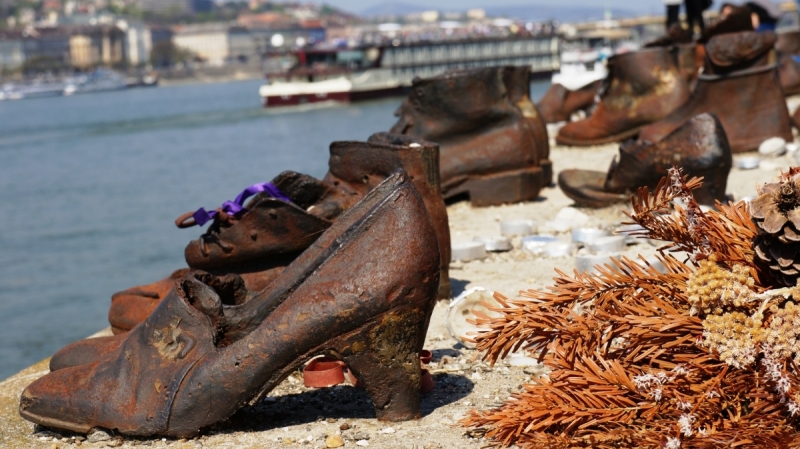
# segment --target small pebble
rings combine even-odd
[[[339,429],[343,431],[350,429],[352,427],[348,424],[350,423],[345,422],[339,426]]]
[[[104,431],[100,430],[96,430],[88,435],[87,441],[91,443],[105,441],[112,439],[110,435]]]
[[[343,438],[339,435],[333,435],[328,437],[327,437],[325,441],[326,448],[338,448],[344,446],[344,442]]]
[[[365,447],[369,445],[369,442],[366,440],[358,440],[356,443],[356,445],[360,446]]]
[[[381,432],[385,434],[393,434],[396,432],[394,428],[390,427],[383,429]]]

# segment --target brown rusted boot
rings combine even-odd
[[[712,37],[706,45],[706,60],[703,73],[699,76],[697,86],[687,102],[667,117],[643,129],[638,137],[641,142],[658,142],[694,116],[708,112],[717,116],[725,130],[732,151],[736,153],[754,150],[765,140],[772,137],[780,137],[790,141],[792,137],[789,116],[775,68],[774,32],[749,32],[724,34]]]
[[[590,117],[581,121],[569,123],[560,129],[556,140],[560,145],[589,146],[620,141],[636,135],[643,127],[665,117],[686,101],[689,95],[689,85],[678,68],[676,53],[666,47],[656,47],[613,56],[608,61],[609,73],[597,107]]]
[[[696,200],[701,204],[712,205],[717,201],[724,202],[728,175],[732,165],[732,155],[725,133],[717,119],[712,114],[702,114],[687,121],[684,125],[656,144],[638,143],[632,140],[624,142],[619,149],[619,159],[615,158],[607,173],[587,170],[566,170],[559,173],[558,183],[563,192],[579,206],[596,208],[605,207],[614,203],[627,203],[639,187],[646,186],[652,190],[674,165],[680,167],[685,175],[704,177],[703,187],[694,191]]]
[[[603,80],[598,80],[576,90],[570,90],[558,83],[551,85],[537,104],[538,109],[546,123],[551,123],[568,122],[573,114],[582,110],[587,110],[595,104],[595,98],[603,84]]]
[[[668,31],[667,35],[652,41],[645,44],[643,48],[651,48],[660,47],[673,48],[677,56],[677,64],[679,71],[684,77],[691,87],[696,80],[700,67],[702,67],[702,58],[698,63],[696,55],[696,49],[697,45],[693,39],[693,31],[689,29],[685,29],[679,24],[674,24]]]
[[[777,33],[777,38],[775,48],[779,59],[778,72],[782,89],[786,96],[800,94],[800,63],[795,58],[796,55],[800,55],[800,31],[787,32]]]
[[[290,198],[289,202],[259,194],[247,205],[246,212],[238,217],[218,216],[207,232],[186,247],[185,257],[190,269],[200,269],[216,275],[235,273],[243,278],[247,288],[256,291],[264,288],[341,214],[362,198],[368,190],[401,167],[411,174],[412,181],[421,193],[434,218],[443,257],[449,261],[450,247],[449,227],[444,203],[438,187],[438,176],[433,176],[439,164],[438,148],[435,144],[409,136],[396,136],[378,133],[365,142],[333,142],[330,149],[329,173],[322,182],[293,172],[284,172],[272,182]],[[114,294],[109,312],[109,320],[115,333],[126,332],[146,318],[188,269],[176,271],[173,275],[150,285],[136,287]],[[450,298],[450,286],[446,263],[442,268],[441,299]],[[185,214],[178,221],[192,223],[191,214]]]
[[[505,67],[496,67],[456,71],[431,78],[414,80],[409,96],[396,113],[400,118],[389,132],[416,136],[440,144],[440,163],[442,192],[446,200],[467,194],[474,206],[486,206],[534,199],[547,181],[539,164],[542,150],[536,148],[537,136],[530,122],[510,100],[509,90],[505,83]]]
[[[536,105],[530,99],[530,66],[505,66],[504,71],[504,79],[510,100],[521,112],[528,121],[534,134],[534,144],[539,153],[539,165],[542,169],[545,185],[550,185],[553,181],[553,172],[552,163],[549,159],[549,139],[546,124]]]
[[[128,334],[121,346],[94,363],[54,371],[30,384],[22,394],[19,411],[24,418],[39,424],[84,433],[93,428],[113,429],[125,435],[191,437],[211,425],[228,418],[243,405],[257,401],[310,358],[323,354],[343,360],[372,398],[378,420],[399,421],[420,418],[420,352],[436,297],[440,262],[436,232],[421,197],[402,174],[389,178],[337,221],[273,282],[269,291],[250,297],[240,291],[222,291],[188,274],[150,317]],[[248,297],[244,304],[230,305],[231,294]],[[246,322],[236,321],[237,316],[250,317]]]

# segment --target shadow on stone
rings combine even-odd
[[[375,419],[374,408],[365,390],[345,385],[330,388],[309,390],[278,397],[270,397],[261,401],[252,407],[245,407],[225,422],[214,426],[210,430],[216,433],[226,433],[260,431],[265,431],[288,426],[307,424],[330,419]],[[434,390],[422,396],[421,412],[423,417],[428,415],[438,408],[459,401],[468,395],[474,388],[473,382],[464,376],[445,373],[434,374],[436,385]]]

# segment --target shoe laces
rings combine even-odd
[[[272,198],[291,203],[293,201],[275,185],[270,182],[253,184],[244,190],[232,201],[225,201],[221,207],[208,211],[202,207],[193,212],[187,212],[176,219],[175,224],[180,228],[186,228],[205,225],[208,221],[213,221],[205,233],[201,235],[200,240],[201,253],[206,256],[208,255],[207,242],[215,242],[226,252],[230,252],[233,248],[230,244],[220,239],[219,235],[222,230],[236,224],[246,213],[248,209],[244,207],[244,202],[252,196],[263,192]]]

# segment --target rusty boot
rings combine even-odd
[[[641,142],[658,142],[694,116],[708,112],[717,116],[725,130],[732,151],[736,153],[754,150],[765,140],[772,137],[781,137],[791,142],[792,136],[789,115],[775,67],[774,33],[750,31],[713,36],[706,45],[706,60],[703,73],[699,76],[697,86],[687,102],[664,119],[643,129],[638,137]]]
[[[546,182],[539,160],[542,150],[536,148],[537,137],[530,123],[509,99],[509,92],[505,82],[505,69],[500,67],[456,71],[427,79],[415,79],[409,96],[396,113],[400,119],[391,129],[392,133],[413,135],[439,144],[441,157],[440,164],[442,190],[445,200],[467,194],[474,206],[486,206],[535,199]]]
[[[276,279],[267,295],[257,295],[238,307],[249,310],[250,321],[240,327],[228,320],[225,294],[188,275],[149,318],[129,334],[121,346],[97,362],[52,372],[30,384],[22,394],[19,411],[24,418],[39,424],[84,433],[93,428],[113,429],[125,435],[190,437],[213,424],[225,420],[245,404],[254,403],[314,355],[325,354],[342,360],[364,385],[372,400],[379,420],[398,421],[420,418],[420,372],[419,353],[436,296],[440,263],[435,231],[423,202],[411,184],[402,175],[390,177],[320,237],[321,246],[313,245]]]
[[[785,95],[788,96],[800,94],[800,63],[795,57],[800,54],[800,31],[777,33],[777,38],[775,48],[779,59],[778,70],[781,86]]]
[[[617,203],[629,202],[631,195],[636,193],[639,187],[649,187],[652,191],[672,166],[681,167],[685,175],[703,177],[703,186],[695,191],[695,197],[700,204],[714,205],[716,201],[724,202],[728,175],[732,165],[732,154],[724,131],[718,119],[710,114],[703,114],[693,118],[657,144],[645,144],[630,140],[623,143],[619,150],[619,159],[615,158],[608,172],[570,169],[559,173],[558,183],[563,192],[580,206],[598,208]]]
[[[570,90],[558,83],[551,85],[537,104],[537,107],[546,123],[557,123],[570,121],[572,114],[582,110],[587,111],[595,104],[595,100],[598,93],[603,84],[602,79],[591,83],[576,90]]]
[[[539,153],[539,164],[542,169],[545,185],[552,185],[553,177],[552,163],[549,159],[549,139],[546,124],[536,105],[530,100],[530,66],[504,66],[504,78],[510,101],[521,111],[523,116],[528,120],[534,135],[534,144]]]
[[[201,269],[216,275],[235,273],[241,276],[249,290],[260,290],[267,286],[291,261],[323,232],[341,214],[362,198],[364,194],[394,171],[402,168],[411,174],[413,183],[421,193],[434,218],[443,256],[449,260],[450,242],[446,210],[438,188],[431,188],[430,183],[438,183],[438,177],[431,176],[429,168],[438,166],[438,149],[435,144],[409,136],[393,136],[378,132],[366,142],[335,142],[331,144],[330,172],[322,182],[293,172],[284,172],[272,182],[289,195],[292,202],[257,196],[247,205],[246,212],[238,218],[216,219],[207,232],[186,247],[185,257],[190,269]],[[126,290],[112,296],[109,320],[115,333],[126,332],[149,316],[174,285],[189,269],[177,271],[171,276],[155,283]],[[451,297],[447,265],[442,266],[441,299]],[[192,214],[186,214],[177,221],[192,224]]]
[[[609,60],[608,65],[609,73],[598,106],[588,119],[570,123],[561,128],[556,139],[560,145],[589,146],[620,141],[636,135],[643,127],[665,117],[686,101],[689,95],[689,85],[677,66],[677,54],[667,47],[656,47],[613,56]]]

